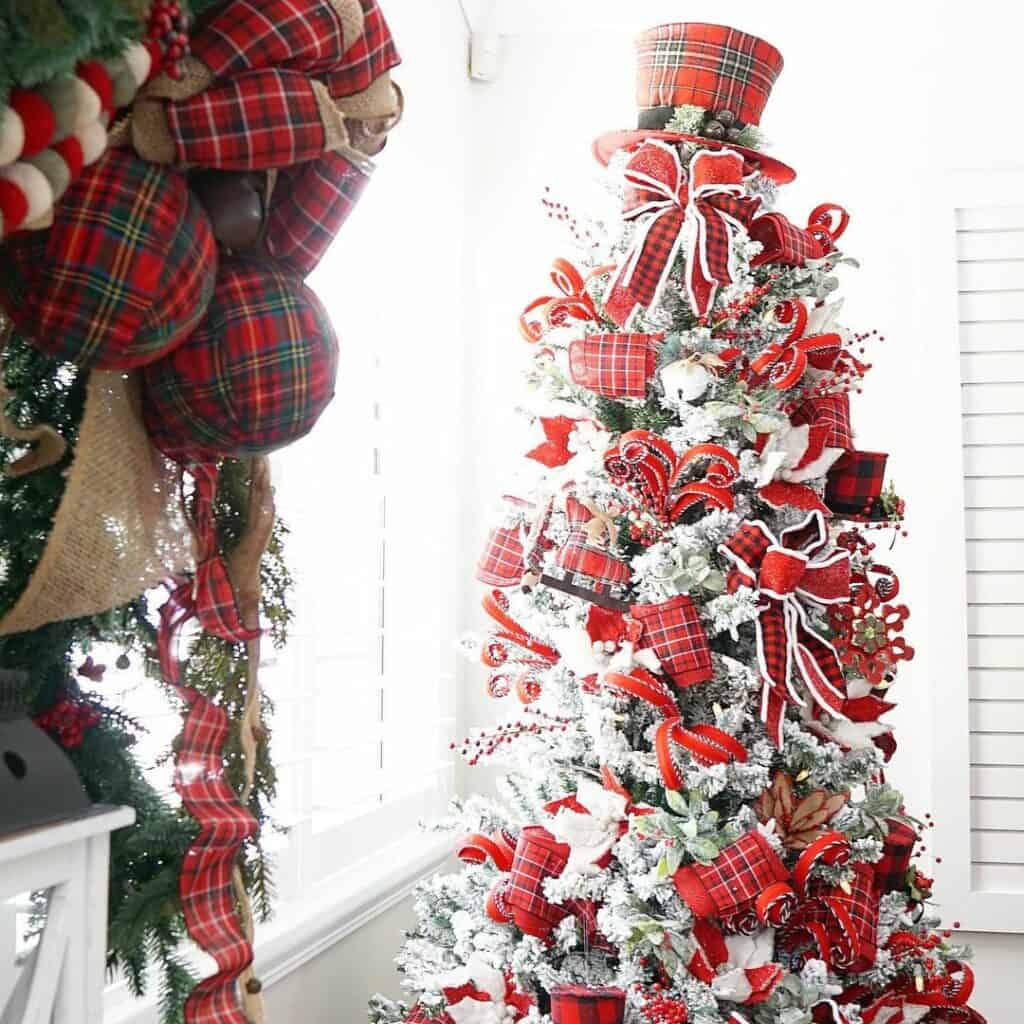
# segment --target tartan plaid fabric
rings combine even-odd
[[[504,900],[512,912],[514,922],[524,933],[540,938],[546,938],[555,926],[571,912],[567,907],[550,903],[543,894],[544,879],[559,877],[568,862],[569,847],[556,841],[550,832],[541,826],[526,826],[520,832],[509,877],[509,884]]]
[[[630,615],[644,625],[638,647],[654,649],[663,669],[679,687],[685,687],[710,680],[714,674],[706,633],[700,621],[699,612],[691,599],[684,593],[664,602],[647,605],[632,605]]]
[[[763,251],[750,260],[751,267],[769,263],[775,263],[791,266],[803,266],[808,259],[821,259],[825,254],[825,250],[819,241],[808,231],[797,227],[781,213],[771,212],[755,218],[750,224],[748,230],[751,240],[762,243]]]
[[[368,176],[340,154],[332,152],[293,168],[283,168],[277,178],[272,195],[266,232],[266,248],[276,260],[301,277],[306,277],[317,265],[362,195],[369,180]]]
[[[238,917],[231,877],[242,843],[259,830],[256,820],[242,807],[228,781],[221,752],[230,725],[225,711],[183,683],[176,650],[181,629],[197,612],[190,581],[184,580],[174,588],[159,613],[158,645],[162,675],[167,684],[173,686],[187,705],[180,747],[175,759],[174,785],[184,805],[200,827],[199,834],[186,851],[179,876],[179,890],[188,931],[199,947],[215,959],[218,971],[198,983],[186,1002],[185,1015],[190,1024],[245,1024],[246,1020],[237,1003],[236,979],[252,960],[252,952]]]
[[[759,38],[725,26],[697,23],[662,24],[638,36],[637,101],[639,108],[673,107],[690,104],[714,110],[730,109],[742,123],[758,124],[772,87],[783,66],[782,56],[777,49]]]
[[[190,40],[191,50],[218,78],[235,75],[250,69],[278,67],[301,71],[324,79],[334,96],[347,96],[364,90],[376,79],[399,63],[400,59],[383,16],[375,0],[361,0],[365,19],[362,35],[356,39],[344,39],[340,20],[331,3],[288,0],[234,0],[204,25]]]
[[[299,281],[267,266],[239,262],[223,266],[206,318],[188,341],[166,358],[147,367],[144,374],[144,411],[146,426],[155,444],[171,458],[181,462],[212,462],[221,458],[263,454],[285,445],[307,433],[332,398],[337,367],[337,343],[328,318],[315,296]]]
[[[628,564],[590,543],[585,528],[591,517],[591,513],[571,497],[567,502],[567,517],[570,527],[569,536],[556,555],[555,564],[549,571],[560,570],[559,574],[563,580],[581,588],[622,597],[627,592],[631,581],[631,574]]]
[[[0,300],[13,321],[48,355],[91,369],[130,369],[158,359],[186,339],[200,321],[213,293],[218,252],[207,216],[189,193],[184,176],[141,160],[129,151],[114,149],[81,174],[54,209],[54,225],[46,232],[25,232],[12,236],[5,245],[5,265],[0,276]]]
[[[696,864],[680,868],[673,878],[678,893],[698,918],[730,918],[750,909],[767,886],[775,882],[787,881],[791,875],[766,838],[757,831],[751,831],[725,848],[710,865]]]
[[[360,0],[364,13],[364,26],[362,34],[351,47],[346,50],[342,63],[323,76],[332,95],[339,97],[349,96],[362,91],[383,74],[400,63],[400,57],[392,39],[390,31],[376,0]]]
[[[840,457],[827,474],[824,500],[829,509],[837,514],[869,517],[883,489],[885,469],[888,455],[884,453],[849,450]]]
[[[475,576],[480,581],[495,587],[511,587],[519,584],[526,570],[519,525],[494,527],[491,531],[476,568]]]
[[[600,932],[597,922],[597,913],[600,906],[595,900],[578,898],[566,900],[564,905],[576,919],[582,931],[584,949],[597,949],[609,952],[615,952],[615,948],[605,936]]]
[[[562,985],[551,990],[551,1018],[554,1024],[622,1024],[625,1013],[625,994],[623,990],[614,988],[592,988],[581,985]]]
[[[186,165],[231,170],[256,170],[287,166],[315,159],[324,153],[327,137],[314,89],[309,78],[299,72],[280,69],[254,70],[213,86],[191,98],[166,103],[168,126],[175,145],[176,162]]]
[[[724,545],[745,565],[756,572],[760,567],[766,553],[771,543],[764,530],[749,522],[744,522],[740,526]],[[756,581],[751,580],[751,586]]]
[[[912,827],[904,822],[894,819],[887,819],[889,831],[884,840],[882,858],[874,864],[875,883],[880,893],[884,894],[905,889],[907,885],[907,876],[918,835]]]
[[[813,425],[824,423],[828,425],[829,431],[825,441],[825,446],[850,450],[853,446],[849,396],[844,394],[811,398],[806,400],[791,414],[791,422],[796,425],[808,424]]]
[[[614,398],[626,397],[641,398],[645,397],[647,380],[654,374],[657,358],[656,345],[664,336],[635,333],[604,333],[573,341],[569,347],[569,365],[570,375],[575,383],[605,397]]]

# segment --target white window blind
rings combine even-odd
[[[957,224],[961,386],[964,447],[964,481],[971,770],[971,843],[973,884],[978,890],[1024,892],[1024,205],[958,209]]]
[[[939,379],[934,412],[940,437],[953,440],[950,428],[958,429],[963,462],[948,495],[937,496],[936,543],[944,551],[933,571],[932,640],[937,671],[934,694],[937,831],[935,846],[942,858],[939,889],[949,919],[959,918],[967,929],[1024,932],[1024,203],[1020,200],[1024,172],[995,171],[960,175],[953,180],[939,221],[949,234],[936,257],[950,262],[936,280],[949,285],[956,307],[937,296],[935,317],[954,312],[956,333],[946,362],[948,391]],[[960,401],[945,403],[955,385]]]

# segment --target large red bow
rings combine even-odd
[[[826,554],[827,532],[821,512],[814,511],[801,523],[782,532],[778,540],[762,521],[746,522],[719,550],[735,565],[746,584],[759,590],[762,601],[756,626],[759,664],[765,682],[761,714],[772,739],[781,748],[783,715],[787,699],[803,707],[806,703],[793,679],[793,664],[813,698],[832,716],[844,719],[845,682],[836,651],[830,643],[810,629],[804,602],[822,606],[849,601],[850,577],[849,552],[838,549]]]
[[[689,240],[689,255],[686,279],[687,290],[694,312],[701,317],[711,308],[718,288],[734,281],[734,256],[729,226],[747,228],[760,205],[760,198],[745,196],[742,182],[743,160],[737,153],[727,150],[717,152],[698,151],[690,162],[690,192],[691,204],[686,223]]]
[[[627,323],[637,309],[645,309],[654,304],[664,286],[683,239],[684,225],[690,235],[690,253],[686,287],[695,311],[701,316],[711,307],[717,287],[733,282],[732,249],[728,226],[748,226],[761,202],[758,198],[745,196],[742,183],[743,160],[733,151],[700,151],[690,160],[689,185],[676,148],[654,139],[641,146],[627,164],[624,177],[628,187],[623,217],[638,222],[635,239],[605,299],[606,313],[621,326]]]

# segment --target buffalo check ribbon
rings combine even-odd
[[[640,146],[625,168],[624,179],[627,186],[623,213],[624,219],[637,223],[633,242],[605,297],[605,312],[618,324],[625,325],[638,309],[645,309],[653,305],[664,286],[682,241],[682,232],[689,195],[685,172],[677,148],[653,139]]]
[[[845,682],[835,648],[810,628],[806,605],[825,606],[849,601],[850,579],[849,551],[837,549],[827,553],[828,533],[820,511],[813,511],[800,523],[782,532],[778,539],[761,520],[747,522],[718,550],[733,563],[744,583],[758,590],[761,600],[756,627],[758,661],[763,680],[761,716],[772,739],[781,748],[784,711],[788,700],[802,707],[807,704],[794,680],[794,667],[814,700],[831,715],[844,720]]]
[[[747,228],[760,205],[760,199],[746,195],[742,181],[743,158],[729,149],[716,152],[701,150],[690,161],[690,202],[685,225],[689,243],[689,254],[686,277],[687,292],[694,312],[703,317],[711,307],[718,289],[733,282],[735,278],[734,253],[730,232],[731,228]]]
[[[218,474],[215,466],[190,467],[196,486],[193,525],[201,553],[195,577],[170,580],[171,593],[159,612],[158,651],[162,676],[187,705],[180,745],[175,758],[174,786],[189,814],[197,821],[200,831],[185,853],[179,880],[179,892],[189,934],[200,948],[214,959],[218,970],[195,986],[184,1007],[187,1024],[246,1024],[247,1019],[238,1003],[236,981],[252,962],[253,954],[238,913],[231,877],[243,842],[258,832],[257,820],[241,805],[227,778],[221,750],[230,725],[225,710],[184,682],[178,651],[181,632],[186,623],[196,617],[203,629],[228,642],[244,642],[260,634],[243,626],[227,570],[216,550],[213,502]]]

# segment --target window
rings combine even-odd
[[[940,510],[937,542],[955,555],[937,567],[931,643],[938,645],[936,666],[946,666],[935,687],[936,790],[939,813],[936,845],[943,859],[940,876],[949,917],[959,918],[967,929],[1024,932],[1024,207],[1019,200],[1024,173],[1007,171],[955,177],[940,220],[949,233],[940,251],[956,271],[940,278],[954,288],[956,335],[947,329],[936,335],[944,346],[949,338],[949,358],[943,359],[946,396],[953,385],[959,390],[958,416],[943,417],[942,431],[958,430],[963,464]],[[940,302],[939,316],[952,309]]]

